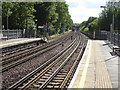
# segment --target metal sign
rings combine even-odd
[[[44,28],[44,26],[38,26],[38,28]]]

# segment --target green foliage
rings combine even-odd
[[[98,25],[98,19],[97,18],[95,19],[87,25],[92,28],[89,29],[91,30],[89,31],[93,31],[92,32],[97,30],[99,28]]]
[[[98,30],[98,18],[94,17],[89,17],[87,21],[83,21],[79,26],[80,26],[80,30],[86,32],[92,32],[92,33],[97,30]]]
[[[86,21],[84,21],[78,26],[80,26],[80,30],[83,31],[88,31],[93,33],[94,31],[98,29],[105,30],[109,31],[110,29],[110,25],[113,24],[113,19],[114,21],[114,30],[120,32],[120,8],[119,4],[120,6],[120,1],[116,2],[109,2],[111,1],[107,2],[105,7],[102,11],[99,16],[99,18],[92,17],[88,17],[90,18]],[[89,31],[88,29],[89,27]]]
[[[105,7],[101,13],[100,13],[98,22],[99,22],[100,29],[103,29],[109,31],[110,30],[110,26],[113,22],[113,15],[114,17],[114,30],[119,30],[120,32],[120,8],[119,4],[120,6],[120,1],[116,2],[112,2],[110,1],[106,3],[106,9]]]
[[[2,26],[3,24],[6,30],[7,26],[6,24],[7,22],[7,16],[8,18],[8,25],[9,27],[7,28],[12,29],[21,29],[26,28],[26,20],[27,16],[32,16],[27,18],[30,19],[34,18],[33,17],[32,13],[35,11],[33,5],[35,4],[33,3],[27,2],[29,3],[21,2],[3,2],[2,5]],[[30,23],[30,21],[33,26],[34,24],[34,23],[29,20],[28,23]]]
[[[89,28],[87,27],[86,28],[85,27],[83,31],[85,32],[88,32],[89,30]]]
[[[25,29],[25,28],[34,30],[36,27],[37,25],[37,31],[38,29],[39,31],[38,26],[44,26],[42,25],[49,27],[48,31],[47,32],[48,34],[63,33],[71,28],[73,22],[70,15],[69,16],[68,8],[68,4],[67,6],[66,2],[3,2],[2,5],[2,20],[2,25],[4,25],[4,28],[7,29],[7,16],[8,18],[8,23],[9,29]],[[42,33],[45,31],[41,30],[41,34]],[[36,20],[38,21],[35,21]]]
[[[68,9],[68,5],[64,2],[46,2],[42,3],[37,3],[35,4],[35,8],[36,12],[34,13],[35,17],[35,19],[39,20],[38,21],[37,23],[38,27],[40,25],[44,25],[48,24],[47,25],[50,29],[51,30],[47,33],[53,34],[58,33],[64,33],[64,31],[68,30],[72,25],[73,21],[72,23],[71,16],[69,14]]]

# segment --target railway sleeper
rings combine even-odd
[[[49,76],[51,75],[46,73],[45,76]]]
[[[51,71],[47,72],[47,74],[52,74],[54,72],[49,72]]]
[[[51,69],[46,73],[51,74],[55,71]]]
[[[73,57],[70,59],[74,60],[78,57]],[[70,62],[70,64],[72,63],[74,62]]]
[[[59,78],[60,77],[65,77],[66,75],[59,74],[59,76],[58,74],[55,76]]]
[[[37,81],[36,84],[42,85],[45,81],[45,79],[39,81]]]
[[[35,88],[39,88],[41,86],[37,84],[33,84],[33,85]]]
[[[51,86],[49,84],[46,88],[46,89],[53,88],[59,88],[59,86]]]
[[[58,75],[60,76],[56,75],[53,80],[65,80],[63,79],[67,76],[65,75]]]
[[[41,78],[46,79],[50,78],[48,77],[50,76],[44,76]]]
[[[51,82],[47,85],[52,85],[52,86],[56,85],[60,85],[62,83],[58,82]]]
[[[54,79],[51,81],[56,82],[62,82],[64,80],[58,79]]]
[[[68,71],[64,69],[61,69],[61,72],[67,73]]]
[[[62,72],[62,71],[57,75],[66,75],[68,73],[66,72]]]
[[[41,80],[36,82],[40,84],[41,82],[45,82],[46,79],[39,79]]]

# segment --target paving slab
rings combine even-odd
[[[107,41],[99,40],[88,40],[88,43],[82,58],[79,64],[75,74],[74,75],[74,76],[68,88],[118,88],[118,72],[119,62],[118,64],[119,57],[117,55],[113,55],[111,54],[112,52],[111,48],[110,48],[106,42]]]

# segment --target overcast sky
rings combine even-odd
[[[86,20],[91,16],[98,17],[100,12],[102,12],[100,11],[104,9],[99,7],[102,6],[106,5],[106,2],[109,0],[66,0],[66,2],[69,6],[69,12],[74,23],[81,23],[81,22]]]

